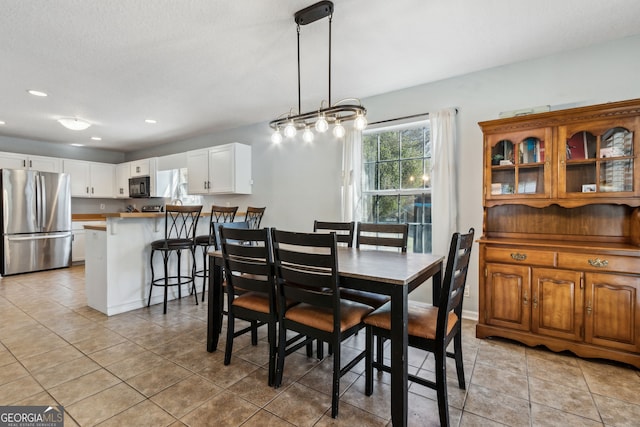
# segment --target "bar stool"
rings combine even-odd
[[[210,247],[214,247],[216,250],[219,249],[219,245],[216,240],[215,225],[221,223],[226,223],[233,222],[239,206],[227,207],[212,205],[211,210],[211,214],[209,226],[209,235],[200,235],[195,237],[195,245],[201,248],[203,263],[202,262],[203,268],[200,270],[196,270],[195,277],[203,277],[202,294],[202,300],[204,303],[208,272],[207,259],[207,253]]]
[[[148,306],[150,305],[153,286],[164,286],[164,313],[166,315],[168,290],[169,286],[178,286],[178,295],[181,299],[181,288],[183,284],[191,283],[191,290],[195,295],[196,305],[198,304],[197,295],[195,291],[195,247],[194,243],[197,224],[202,209],[201,205],[190,206],[174,205],[165,205],[165,238],[151,242],[150,264],[151,268],[151,283],[148,301]],[[162,253],[164,269],[164,277],[155,279],[153,260],[156,250]],[[181,273],[181,255],[183,250],[189,250],[192,258],[191,275]],[[168,266],[171,253],[176,253],[177,259],[177,270],[174,274],[170,275]]]
[[[259,229],[262,218],[267,207],[254,207],[248,206],[246,210],[245,221],[249,223],[249,228],[254,229]]]

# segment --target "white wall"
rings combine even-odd
[[[555,109],[636,98],[640,98],[640,80],[637,73],[640,68],[640,37],[633,37],[588,48],[470,74],[364,99],[370,122],[452,107],[458,107],[458,135],[461,147],[458,157],[459,183],[459,227],[462,231],[474,226],[479,237],[482,230],[482,135],[477,122],[498,118],[498,112],[548,104]],[[130,154],[126,160],[148,157],[236,141],[253,144],[254,195],[216,198],[215,202],[237,204],[242,208],[247,205],[267,206],[263,225],[310,231],[314,218],[340,219],[339,185],[341,156],[341,144],[330,141],[317,141],[310,145],[285,141],[280,147],[271,146],[270,129],[263,123]],[[465,300],[465,311],[478,311],[478,268],[477,247],[475,252],[468,279],[470,297]]]

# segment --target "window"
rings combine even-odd
[[[431,189],[430,185],[431,153],[430,128],[428,120],[420,122],[370,130],[363,132],[362,140],[363,166],[363,179],[362,190],[363,200],[361,220],[365,222],[390,223],[409,223],[409,240],[408,249],[417,252],[431,252]]]

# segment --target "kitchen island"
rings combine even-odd
[[[149,259],[151,251],[150,245],[152,241],[164,238],[165,213],[105,213],[105,226],[86,226],[85,286],[89,306],[108,315],[113,315],[146,306],[150,288],[151,272]],[[163,275],[162,255],[155,255],[154,260],[154,267],[157,278]],[[201,218],[197,228],[198,234],[209,234],[208,218]],[[163,288],[156,288],[152,296],[151,304],[163,303]],[[182,256],[182,272],[187,272],[191,267],[190,256]],[[177,285],[169,288],[168,299],[174,299],[178,297]],[[175,257],[171,257],[169,265],[170,271],[177,269]],[[189,295],[190,283],[182,286],[182,296]],[[201,289],[202,285],[197,281],[197,288]]]

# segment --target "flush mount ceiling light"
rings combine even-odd
[[[91,140],[97,141],[101,141],[103,139],[100,137],[94,136],[90,138],[92,139]]]
[[[312,128],[321,133],[326,132],[333,123],[337,128],[334,132],[334,136],[340,138],[344,136],[343,122],[354,121],[354,127],[360,131],[367,126],[366,115],[366,110],[361,104],[359,99],[353,98],[344,99],[332,104],[331,99],[331,26],[334,7],[332,1],[321,1],[295,13],[294,20],[297,25],[298,73],[298,111],[296,115],[291,112],[283,114],[269,124],[274,131],[271,138],[274,143],[282,142],[282,135],[279,130],[283,128],[284,136],[291,138],[295,136],[298,130],[304,130],[303,136],[306,142],[313,140]],[[326,101],[322,101],[318,110],[302,114],[301,105],[300,62],[300,26],[308,24],[329,16],[328,95],[327,107],[323,107]]]
[[[47,93],[41,91],[35,90],[27,90],[28,93],[34,96],[42,97],[46,97],[48,96]]]
[[[89,122],[76,118],[62,118],[57,120],[61,125],[68,129],[76,131],[84,130],[91,126]]]

